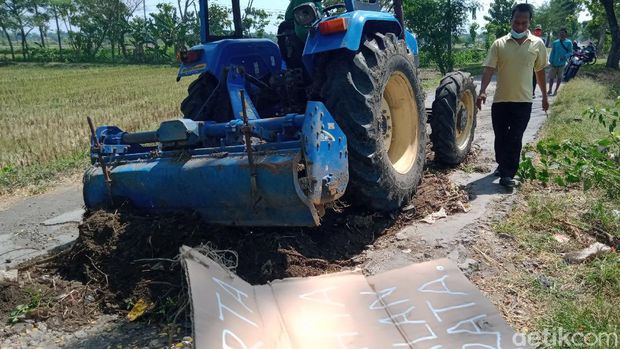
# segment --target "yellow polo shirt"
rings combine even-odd
[[[494,68],[497,75],[496,90],[494,97],[494,102],[532,102],[533,87],[532,84],[532,72],[544,69],[547,65],[547,51],[543,41],[537,37],[528,32],[528,36],[524,42],[520,44],[509,34],[496,40],[492,45],[482,66]]]

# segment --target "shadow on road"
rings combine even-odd
[[[498,178],[492,174],[486,176],[474,181],[467,184],[466,189],[470,196],[470,200],[475,200],[479,196],[488,195],[505,194],[509,194],[513,193],[514,189],[510,189],[502,186],[497,183]]]

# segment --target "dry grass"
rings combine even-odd
[[[20,64],[0,67],[0,128],[2,132],[0,139],[0,194],[5,194],[25,185],[30,180],[27,173],[35,172],[52,174],[83,164],[88,145],[88,128],[84,118],[91,115],[98,124],[113,124],[127,130],[154,128],[160,121],[180,116],[179,106],[186,93],[186,89],[191,79],[185,79],[179,83],[175,83],[176,69],[172,67],[140,66],[67,65],[63,64],[45,65]]]

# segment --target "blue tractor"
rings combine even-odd
[[[190,209],[199,212],[205,221],[216,224],[248,226],[317,226],[327,207],[347,193],[349,202],[381,211],[395,210],[408,202],[421,180],[426,155],[427,135],[427,115],[417,69],[418,44],[415,37],[403,28],[401,0],[394,1],[395,15],[381,11],[380,3],[347,0],[342,4],[323,7],[320,1],[304,2],[293,0],[278,31],[278,43],[265,39],[242,38],[240,0],[232,0],[234,30],[224,37],[211,35],[207,0],[200,0],[201,44],[179,54],[182,64],[177,79],[197,75],[180,107],[184,118],[162,122],[156,131],[130,133],[113,126],[94,127],[90,118],[92,167],[84,175],[84,200],[88,208],[125,205],[155,211]],[[468,73],[454,72],[445,77],[437,90],[430,121],[435,160],[451,165],[461,163],[470,150],[476,122],[475,87]]]

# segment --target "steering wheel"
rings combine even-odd
[[[323,11],[327,16],[331,16],[330,11],[340,8],[342,8],[346,9],[346,5],[343,3],[338,3],[324,8]]]

